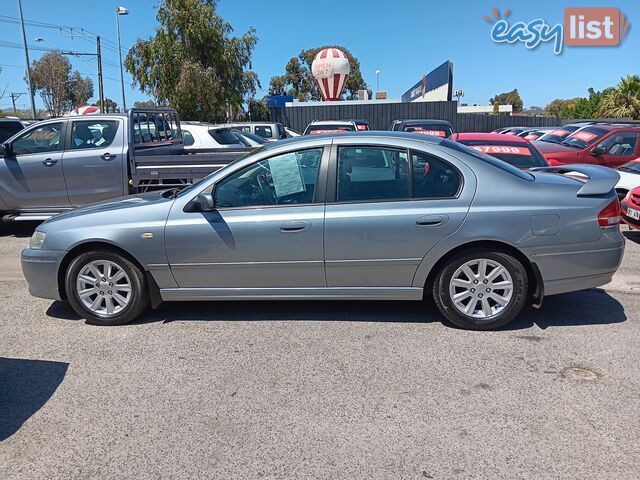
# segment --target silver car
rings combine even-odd
[[[97,325],[117,325],[136,319],[149,305],[155,307],[162,301],[299,299],[348,300],[419,300],[431,295],[444,317],[459,327],[482,330],[502,327],[513,320],[527,304],[540,305],[544,296],[608,284],[623,257],[624,241],[619,229],[619,203],[613,188],[619,178],[617,172],[598,166],[571,166],[580,179],[555,166],[527,173],[475,150],[440,138],[396,132],[365,132],[295,138],[267,145],[182,191],[154,192],[96,204],[59,215],[40,225],[22,255],[22,266],[32,295],[52,299],[67,299],[80,316]]]

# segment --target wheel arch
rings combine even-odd
[[[448,251],[440,257],[429,271],[423,286],[424,294],[427,295],[432,291],[434,281],[437,275],[450,259],[462,252],[472,251],[470,250],[501,252],[509,254],[521,262],[527,274],[528,284],[528,298],[532,300],[534,306],[540,306],[544,295],[544,283],[539,269],[536,264],[529,259],[524,253],[514,246],[507,243],[495,240],[476,240],[456,246]]]
[[[65,276],[70,263],[79,255],[86,252],[95,251],[106,251],[121,255],[126,258],[139,268],[142,273],[148,277],[146,269],[143,266],[132,254],[120,246],[104,241],[90,241],[74,246],[63,258],[58,269],[57,280],[60,299],[67,299],[65,287]]]

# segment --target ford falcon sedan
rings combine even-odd
[[[620,206],[614,187],[619,177],[616,171],[598,166],[547,167],[524,171],[475,149],[438,137],[398,132],[356,132],[293,138],[268,144],[183,190],[153,192],[95,204],[55,216],[39,226],[22,254],[22,266],[32,296],[68,301],[77,313],[95,325],[126,324],[163,301],[242,300],[396,300],[419,301],[431,296],[443,316],[458,327],[482,330],[499,328],[514,320],[526,305],[540,305],[543,297],[608,284],[621,261],[625,243],[619,230]]]

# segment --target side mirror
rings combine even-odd
[[[1,154],[6,157],[11,156],[12,152],[11,145],[10,143],[4,143],[2,144],[2,148],[0,151]]]
[[[607,149],[602,145],[600,144],[593,148],[590,152],[591,155],[596,156],[602,155],[606,153],[607,153]]]
[[[210,193],[199,193],[195,200],[198,208],[198,211],[203,212],[207,212],[215,210],[213,195]]]

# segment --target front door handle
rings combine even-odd
[[[107,152],[100,156],[101,159],[106,160],[111,160],[115,158],[117,156],[113,154],[111,154]]]
[[[416,226],[439,226],[445,224],[448,220],[448,216],[444,215],[427,215],[420,218],[416,220]]]
[[[288,222],[280,226],[280,232],[287,233],[299,232],[304,231],[308,229],[311,223],[304,221],[291,221],[293,222]]]
[[[42,163],[46,166],[52,166],[56,164],[57,162],[58,161],[50,158],[46,158]]]

